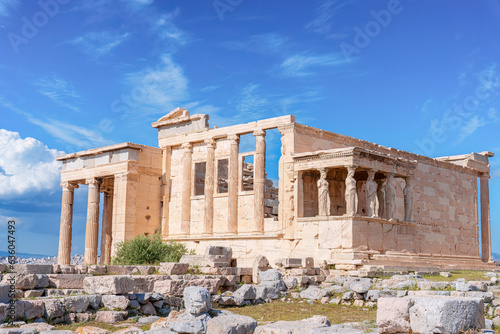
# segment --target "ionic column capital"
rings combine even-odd
[[[60,185],[63,189],[63,190],[67,190],[72,191],[76,188],[80,188],[79,187],[78,183],[70,182],[61,182]]]
[[[192,143],[183,143],[181,146],[182,149],[192,152],[193,147]]]
[[[100,185],[101,181],[99,179],[95,178],[90,178],[92,179],[86,179],[85,183],[90,186],[93,186],[98,187]]]
[[[227,136],[227,139],[233,143],[230,144],[239,143],[240,137],[240,136],[236,134],[232,134]]]
[[[214,141],[216,140],[212,138],[208,138],[204,140],[205,145],[206,143],[207,148],[215,148],[216,141]]]
[[[253,135],[257,137],[258,136],[264,136],[266,135],[266,131],[263,129],[257,129],[259,130],[255,130],[253,133]]]
[[[489,180],[491,177],[489,173],[482,173],[479,177],[481,178],[479,179],[485,180]]]

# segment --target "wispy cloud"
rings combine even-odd
[[[49,78],[45,78],[38,80],[33,84],[39,88],[38,91],[39,93],[47,97],[60,106],[74,111],[79,113],[80,109],[72,104],[81,97],[76,93],[76,92],[72,84],[62,78],[55,76]]]
[[[346,60],[342,55],[338,54],[328,54],[316,55],[305,53],[293,55],[287,58],[282,62],[281,67],[282,71],[285,76],[294,77],[300,77],[312,75],[314,74],[313,69],[317,69],[321,67],[329,67],[342,65],[347,64]]]
[[[140,92],[137,94],[130,94],[133,101],[132,107],[137,110],[147,108],[156,113],[158,109],[163,110],[176,107],[179,102],[184,101],[188,98],[188,80],[184,73],[183,68],[173,60],[172,56],[167,54],[162,56],[161,62],[154,68],[149,67],[133,73],[127,74],[125,83],[132,87],[132,92]]]
[[[337,32],[331,30],[334,25],[334,19],[337,14],[342,7],[348,5],[353,1],[335,0],[331,0],[333,1],[328,1],[322,4],[315,9],[316,18],[307,24],[306,24],[305,28],[319,34],[324,35],[328,38],[335,39],[341,39],[347,35]]]
[[[287,45],[289,38],[276,33],[268,33],[266,34],[254,35],[242,41],[228,41],[223,44],[226,48],[237,50],[245,50],[245,51],[258,53],[266,55],[271,54],[281,54],[287,52]]]
[[[106,55],[110,53],[121,44],[127,40],[130,35],[128,32],[120,34],[107,31],[103,31],[101,32],[92,32],[69,41],[68,43],[76,46],[93,58],[99,58]]]
[[[12,9],[16,7],[19,3],[19,0],[0,0],[0,17],[4,17],[9,16],[10,13]]]
[[[56,120],[38,118],[27,112],[17,107],[10,102],[6,100],[0,94],[0,106],[22,115],[25,116],[28,121],[33,124],[39,126],[54,137],[60,140],[67,145],[74,145],[73,149],[77,149],[79,150],[86,149],[113,144],[113,141],[106,139],[98,132],[87,128]]]
[[[188,34],[177,26],[173,21],[180,15],[180,11],[178,8],[171,12],[159,14],[157,13],[152,13],[151,22],[151,26],[152,30],[157,36],[163,40],[164,46],[163,44],[164,49],[168,52],[174,52],[180,47],[188,43],[190,39]]]

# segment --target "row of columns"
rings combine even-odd
[[[84,264],[97,264],[98,252],[99,226],[99,214],[100,192],[104,191],[103,214],[101,241],[101,255],[100,264],[109,264],[111,260],[112,230],[113,196],[112,188],[107,187],[101,190],[101,179],[93,178],[85,181],[88,186],[88,199],[86,229],[85,241]],[[60,228],[58,258],[58,263],[63,265],[70,264],[71,256],[72,234],[73,205],[74,199],[74,189],[79,187],[78,183],[72,182],[65,182],[61,184],[63,192],[62,199]]]
[[[366,206],[366,215],[369,217],[378,217],[388,219],[394,219],[395,203],[396,189],[394,185],[394,179],[395,173],[384,173],[386,177],[378,182],[374,181],[376,170],[370,169],[368,172],[368,178],[365,184]],[[354,175],[358,166],[347,166],[347,176],[345,182],[345,187],[346,215],[356,215],[358,210],[358,201],[357,182]],[[329,184],[326,179],[327,175],[327,168],[319,168],[320,177],[317,182],[318,192],[318,215],[322,216],[326,216],[330,215],[330,205]],[[412,221],[413,201],[412,179],[409,175],[405,179],[406,184],[404,189],[405,221]]]
[[[259,233],[264,233],[265,201],[265,157],[266,151],[265,134],[265,130],[257,130],[252,133],[256,138],[256,147],[254,163],[254,219],[255,225],[254,232]],[[239,144],[240,136],[237,134],[232,134],[227,137],[229,144],[228,189],[228,203],[227,226],[226,234],[238,234],[238,203],[239,181],[240,177],[239,172]],[[216,141],[212,137],[203,141],[206,145],[206,156],[204,217],[202,235],[213,235],[214,207],[214,197],[216,176],[215,173],[215,155]],[[183,151],[182,156],[182,167],[183,165],[181,196],[181,235],[190,235],[192,181],[192,170],[193,166],[192,159],[192,143],[186,143],[181,146]]]

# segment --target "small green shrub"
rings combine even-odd
[[[157,265],[161,262],[178,262],[182,256],[188,252],[187,248],[183,244],[172,241],[170,241],[163,243],[159,234],[153,234],[153,236],[138,235],[134,239],[118,243],[116,256],[113,258],[112,263],[116,265]]]

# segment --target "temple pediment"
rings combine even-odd
[[[179,107],[160,118],[158,121],[152,123],[152,127],[157,128],[159,132],[159,137],[166,137],[182,133],[197,132],[207,130],[209,127],[208,122],[209,116],[205,114],[197,114],[191,115],[187,109]]]

